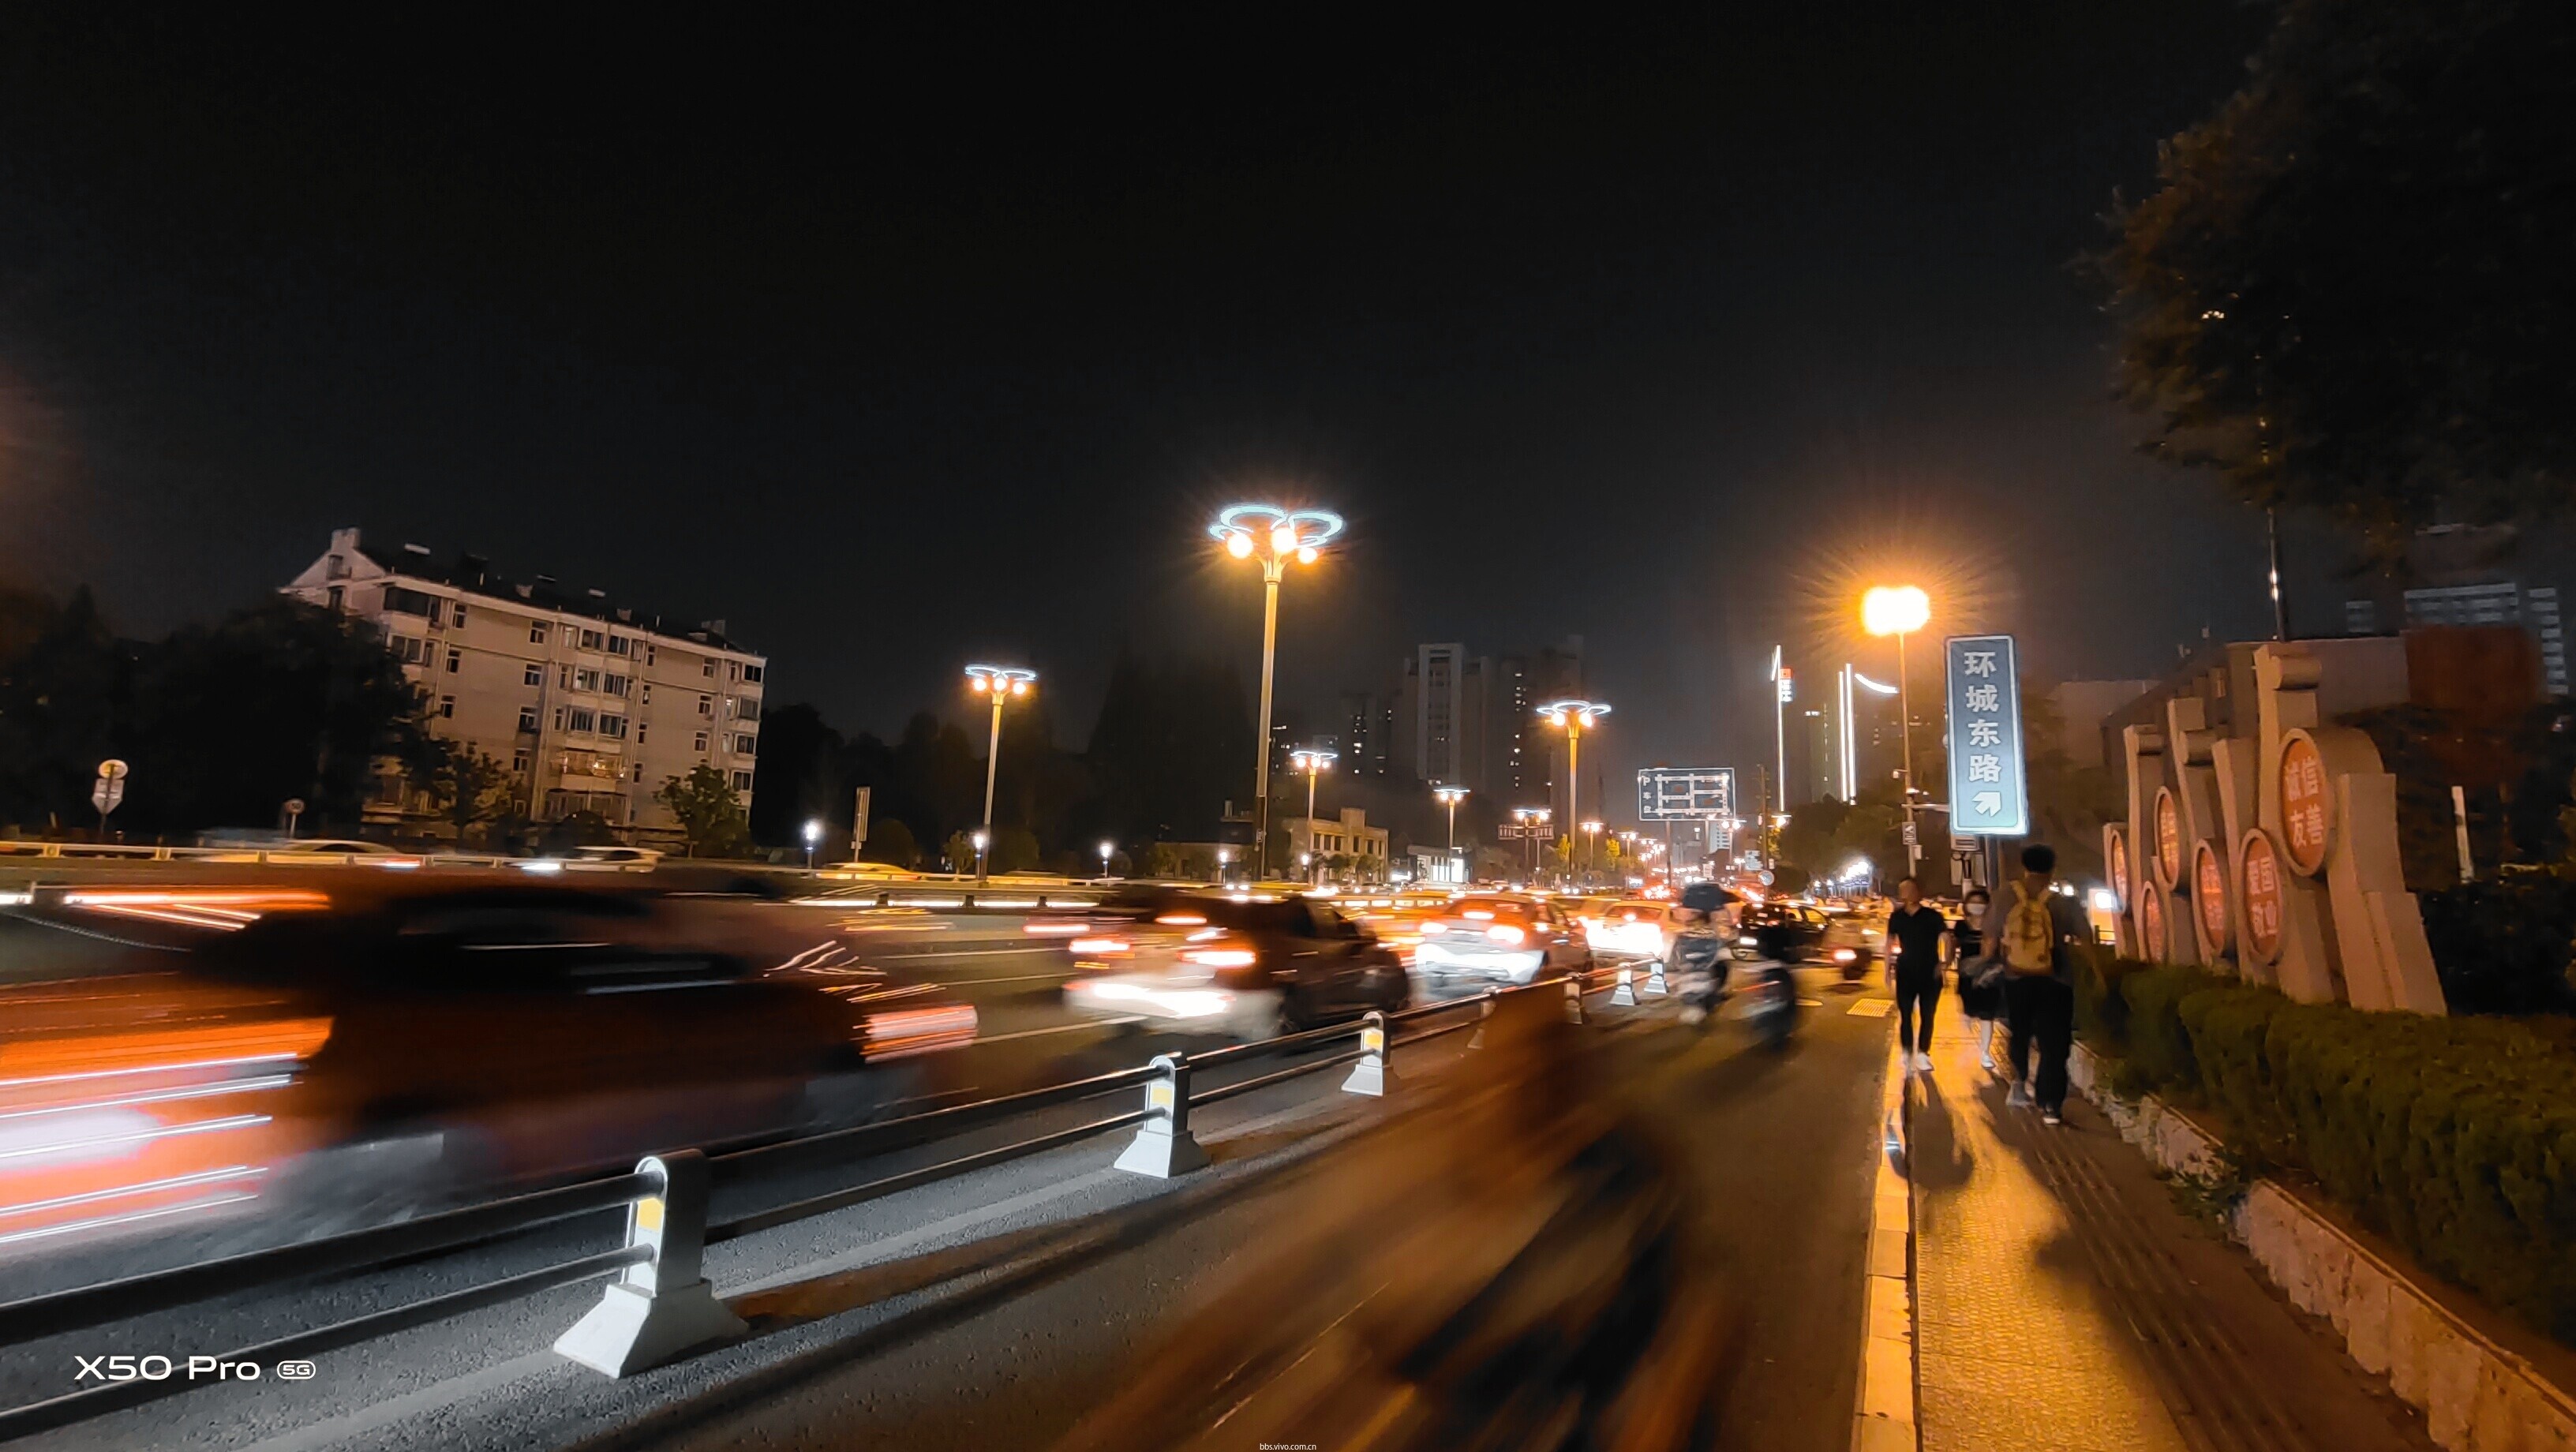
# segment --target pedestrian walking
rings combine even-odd
[[[2056,854],[2046,843],[2033,843],[2021,852],[2022,876],[2013,885],[2014,900],[1988,944],[1987,961],[2002,966],[2007,1015],[2008,1051],[2015,1081],[2008,1102],[2017,1107],[2037,1104],[2047,1125],[2061,1124],[2074,1015],[2074,946],[2090,942],[2091,928],[2080,906],[2053,889]],[[2035,1048],[2038,1062],[2034,1079],[2030,1059]]]
[[[1960,1012],[1977,1025],[1980,1066],[1990,1073],[1995,1070],[1994,1040],[1997,1026],[2005,1017],[2004,972],[2000,966],[1983,962],[1990,895],[1983,887],[1971,887],[1964,896],[1961,917],[1951,928]]]
[[[1949,925],[1939,910],[1923,903],[1920,881],[1909,875],[1898,882],[1898,904],[1889,917],[1885,938],[1889,955],[1889,972],[1899,1012],[1899,1050],[1911,1070],[1928,1073],[1933,1065],[1928,1049],[1932,1040],[1934,1015],[1941,992],[1942,950]]]

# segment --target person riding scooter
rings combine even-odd
[[[1683,1022],[1695,1025],[1708,1021],[1722,995],[1728,966],[1724,949],[1731,932],[1724,918],[1735,897],[1714,883],[1698,883],[1687,886],[1670,915],[1675,928],[1667,962],[1675,993],[1681,998]]]

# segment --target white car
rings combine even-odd
[[[1609,904],[1583,919],[1589,945],[1596,956],[1632,959],[1661,959],[1669,946],[1667,903],[1648,899],[1630,899]]]
[[[614,845],[591,845],[577,848],[565,861],[564,866],[570,870],[609,871],[650,871],[662,861],[664,854],[659,850],[641,847]]]

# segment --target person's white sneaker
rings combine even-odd
[[[1981,1068],[1990,1073],[1996,1069],[1996,1062],[1990,1050],[1981,1052],[1980,1058]]]
[[[1933,1070],[1933,1062],[1928,1053],[1917,1051],[1913,1057],[1914,1066],[1918,1071],[1928,1073]]]
[[[2056,1111],[2045,1111],[2042,1116],[2044,1125],[2054,1127],[2062,1125],[2062,1116]]]
[[[2027,1108],[2033,1103],[2028,1087],[2017,1083],[2009,1093],[2007,1103],[2011,1108]]]

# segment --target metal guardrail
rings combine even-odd
[[[1584,998],[1629,981],[1624,967],[1506,988],[1195,1055],[1161,1054],[1148,1065],[896,1119],[710,1155],[693,1149],[648,1157],[632,1172],[320,1239],[0,1304],[0,1348],[192,1305],[229,1295],[282,1288],[313,1275],[357,1272],[522,1233],[621,1204],[628,1211],[623,1245],[228,1352],[215,1362],[265,1361],[307,1355],[583,1281],[615,1277],[593,1309],[553,1344],[561,1355],[615,1377],[642,1370],[745,1330],[700,1274],[703,1248],[1128,1127],[1138,1130],[1116,1167],[1161,1178],[1184,1174],[1210,1163],[1189,1129],[1190,1110],[1346,1064],[1355,1065],[1343,1092],[1383,1098],[1392,1080],[1390,1050],[1481,1027],[1503,997],[1560,992],[1571,1020],[1582,1021]],[[722,1221],[708,1219],[710,1188],[756,1169],[854,1158],[943,1140],[1028,1113],[1142,1087],[1142,1106]],[[193,1381],[175,1376],[110,1383],[0,1411],[0,1441],[183,1393]],[[1356,1041],[1345,1051],[1203,1090],[1191,1088],[1192,1071],[1344,1040]],[[1459,1020],[1395,1037],[1391,1030],[1449,1016]]]

